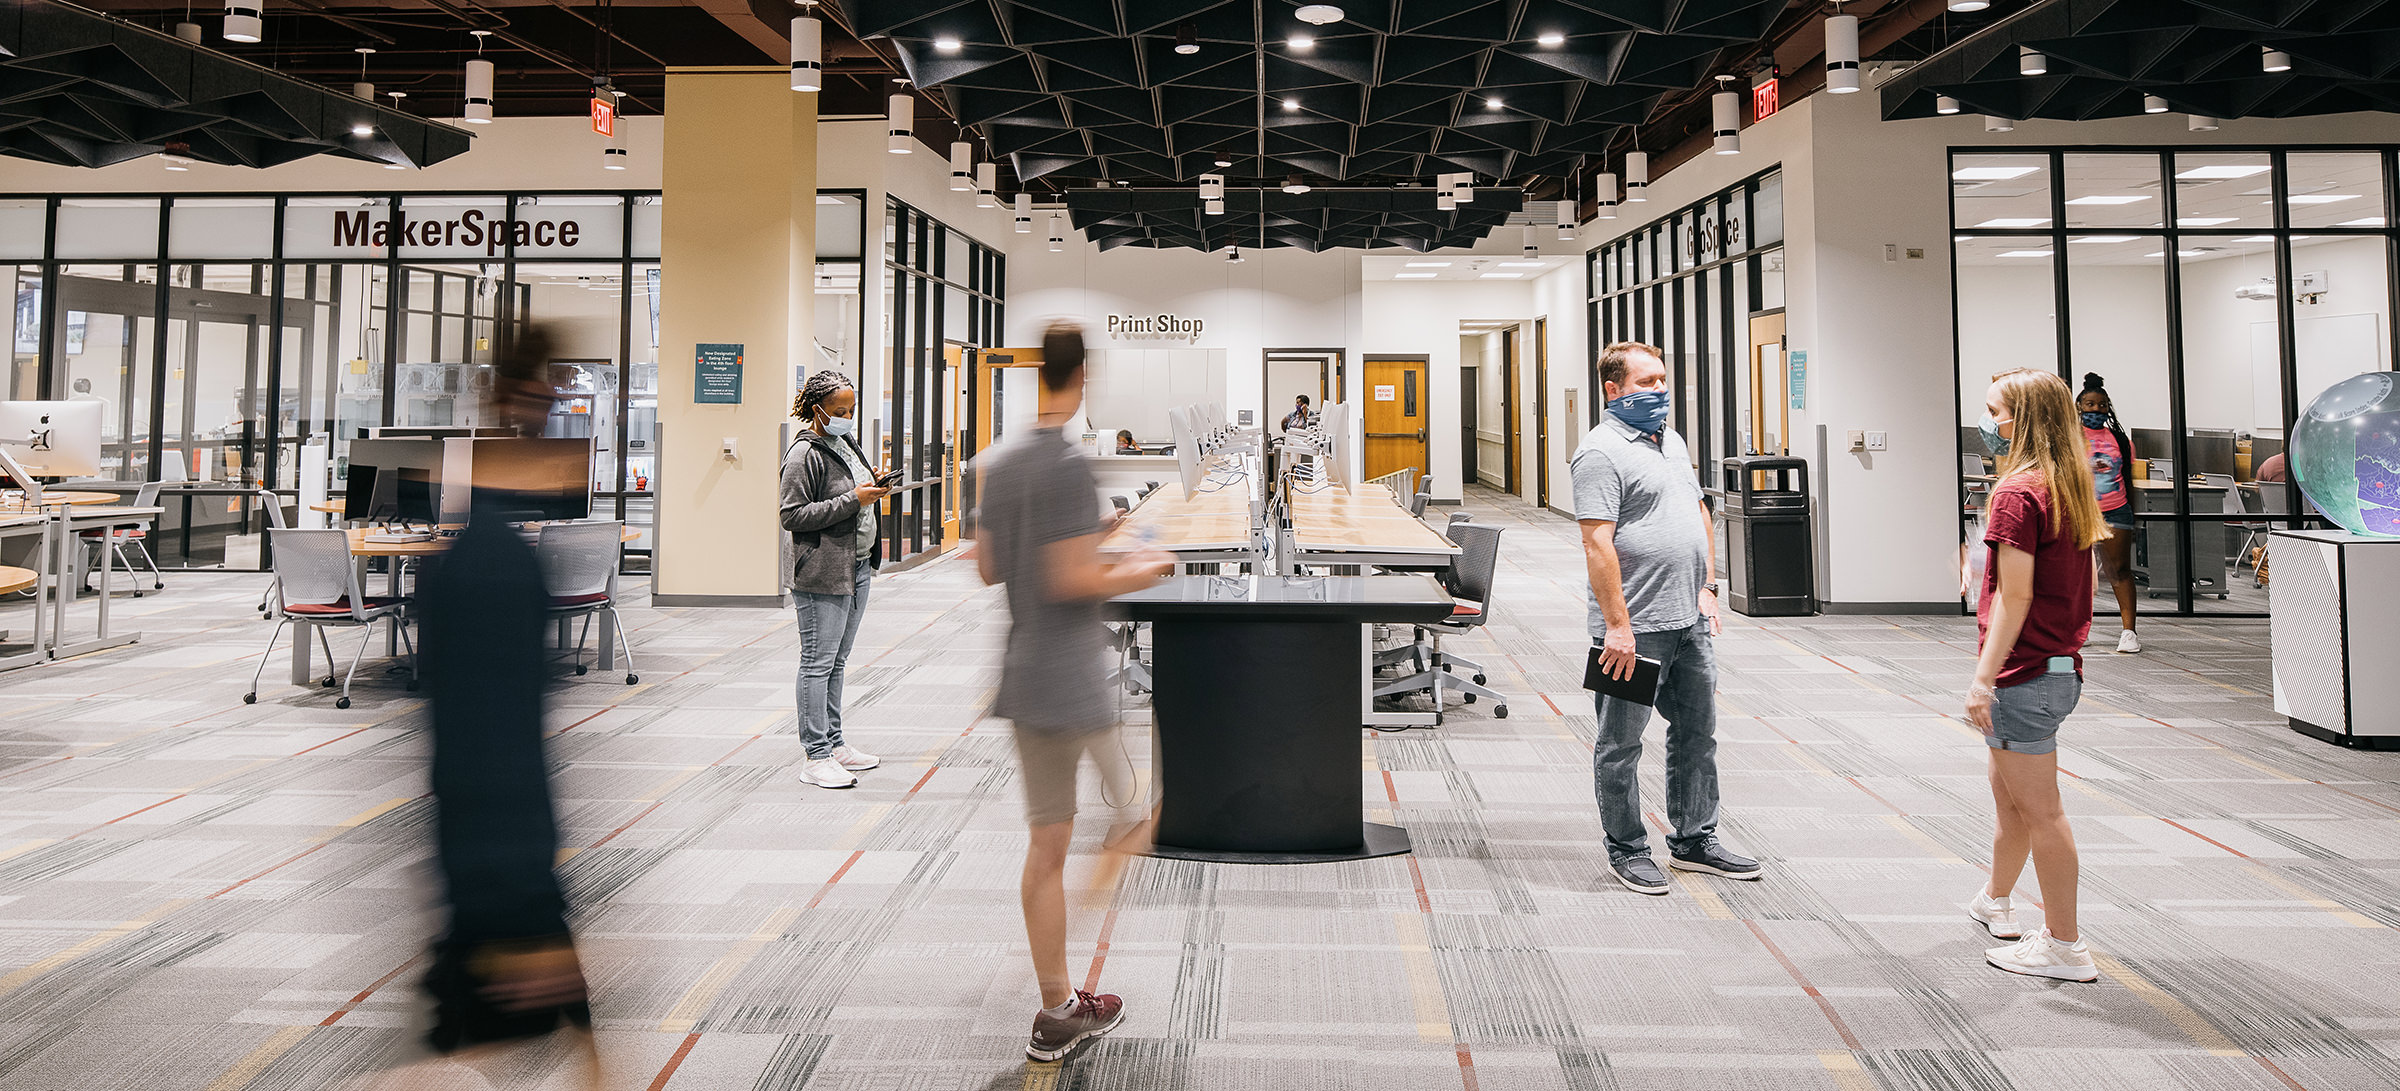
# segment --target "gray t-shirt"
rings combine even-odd
[[[1100,601],[1063,601],[1050,594],[1045,551],[1049,544],[1100,532],[1096,482],[1087,458],[1067,441],[1060,427],[1020,431],[982,457],[977,520],[978,548],[989,552],[995,574],[1004,584],[1011,617],[993,714],[1013,720],[1019,728],[1066,733],[1102,728],[1115,721],[1115,708],[1106,687],[1104,627]]]
[[[876,504],[860,505],[857,521],[856,555],[860,563],[866,563],[874,554],[879,534],[879,522]],[[857,486],[872,486],[876,480],[875,474],[869,469],[852,441],[846,438],[839,438],[832,442]]]
[[[1620,563],[1621,583],[1635,634],[1686,629],[1698,621],[1697,595],[1707,576],[1708,528],[1700,505],[1702,497],[1684,440],[1671,429],[1662,429],[1657,443],[1612,416],[1606,415],[1585,437],[1570,462],[1577,519],[1616,522],[1614,541]],[[1587,584],[1588,630],[1595,642],[1605,637],[1606,626],[1597,595],[1591,592]]]

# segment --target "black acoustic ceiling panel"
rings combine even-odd
[[[1314,188],[1298,195],[1277,189],[1228,189],[1224,215],[1207,215],[1191,188],[1120,188],[1069,190],[1065,197],[1071,225],[1104,250],[1121,246],[1186,247],[1215,250],[1227,247],[1293,247],[1314,251],[1336,248],[1398,247],[1421,252],[1451,246],[1471,246],[1523,208],[1522,192],[1512,188],[1477,188],[1470,203],[1450,212],[1437,210],[1435,192],[1425,188]]]
[[[467,151],[470,134],[308,83],[82,8],[40,0],[0,0],[0,153],[68,166],[98,167],[167,151],[198,161],[259,168],[321,154],[402,166],[424,167]]]
[[[1964,112],[2018,119],[2082,120],[2142,114],[2145,96],[2159,96],[2176,112],[2221,118],[2293,116],[2400,109],[2400,0],[2048,0],[1957,43],[1885,84],[1881,106],[1887,119],[1933,116],[1938,95],[1956,98]],[[2268,74],[2262,66],[2262,46],[2290,54],[2291,71]],[[2043,53],[2047,73],[2030,77],[2020,71],[2020,46]]]
[[[1225,155],[1236,177],[1275,178],[1293,172],[1345,182],[1390,182],[1466,170],[1494,180],[1565,173],[1582,157],[1602,155],[1624,128],[1646,120],[1661,98],[1706,84],[1721,51],[1758,40],[1786,0],[1347,0],[1339,21],[1315,26],[1298,19],[1292,0],[834,0],[861,38],[887,38],[918,87],[944,97],[953,114],[1011,162],[1019,178],[1193,180]],[[1189,24],[1197,52],[1176,53],[1178,30]],[[1289,43],[1301,32],[1315,40],[1305,49]]]

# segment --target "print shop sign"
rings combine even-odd
[[[384,248],[396,243],[404,249],[481,249],[486,256],[497,256],[513,247],[576,247],[583,231],[579,221],[529,220],[486,215],[483,211],[470,208],[454,219],[410,219],[404,213],[396,217],[376,218],[369,211],[335,212],[333,219],[333,245],[337,247],[365,247]]]
[[[1155,315],[1110,314],[1105,318],[1107,335],[1113,340],[1179,340],[1189,343],[1196,342],[1204,329],[1204,321],[1198,318],[1186,318],[1170,313],[1162,313]]]

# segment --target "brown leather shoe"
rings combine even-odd
[[[1062,1059],[1084,1040],[1108,1033],[1122,1021],[1123,1003],[1118,996],[1076,990],[1076,1003],[1066,1016],[1054,1016],[1046,1010],[1037,1013],[1026,1052],[1029,1057],[1042,1062]]]

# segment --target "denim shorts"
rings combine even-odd
[[[2118,530],[2133,530],[2136,526],[2136,517],[2131,503],[2102,512],[2105,526]]]
[[[2072,670],[2047,673],[2027,682],[1997,689],[1990,714],[1992,729],[1983,739],[1991,749],[2030,754],[2048,754],[2056,752],[2056,735],[2062,723],[2079,702],[2082,678]]]

